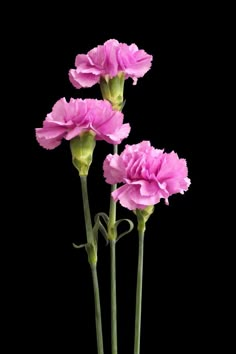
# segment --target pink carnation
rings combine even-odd
[[[108,184],[123,183],[124,185],[113,191],[112,196],[115,201],[119,200],[121,205],[131,210],[139,209],[143,209],[149,206],[154,205],[159,202],[162,197],[168,204],[168,197],[175,193],[179,193],[183,194],[188,188],[190,184],[190,180],[187,176],[188,172],[185,159],[179,159],[178,155],[174,152],[169,153],[165,153],[161,150],[156,149],[151,146],[149,141],[144,141],[135,145],[126,145],[125,150],[119,155],[113,155],[109,154],[106,158],[103,165],[104,175]]]
[[[111,104],[107,101],[91,99],[73,99],[72,97],[68,103],[65,98],[61,98],[53,107],[52,112],[47,115],[42,128],[36,128],[36,139],[41,146],[47,149],[53,149],[61,144],[62,139],[70,140],[86,131],[93,131],[96,135],[96,140],[104,140],[109,143],[114,144],[118,144],[129,135],[130,129],[130,124],[123,124],[123,114],[118,111],[114,111]]]
[[[86,54],[81,54],[77,55],[75,62],[76,69],[71,69],[69,72],[69,77],[72,84],[77,88],[86,87],[90,87],[99,82],[101,77],[109,76],[111,78],[115,77],[118,73],[123,72],[126,79],[131,77],[136,85],[136,83],[138,78],[143,77],[145,73],[149,70],[151,66],[152,56],[148,54],[143,50],[139,50],[135,44],[128,45],[124,43],[120,43],[114,39],[110,39],[103,44],[105,45],[100,45],[90,51]]]

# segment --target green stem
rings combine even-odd
[[[104,354],[103,341],[102,327],[101,316],[100,297],[99,293],[99,289],[97,273],[97,269],[96,265],[93,266],[91,265],[92,276],[93,282],[94,295],[95,309],[95,322],[96,326],[97,344],[98,354]]]
[[[142,292],[143,272],[143,264],[144,244],[144,230],[139,230],[139,242],[138,261],[137,278],[136,299],[136,306],[135,325],[135,329],[134,350],[134,354],[140,354],[140,345],[141,325],[141,317],[142,297]]]
[[[97,340],[97,344],[98,354],[104,354],[102,329],[101,312],[100,300],[98,280],[97,273],[97,248],[96,241],[94,239],[89,203],[87,185],[87,176],[80,176],[82,193],[84,213],[85,224],[86,230],[87,244],[88,244],[86,249],[88,254],[88,260],[90,264],[92,273],[93,287],[94,291],[95,313],[96,332]]]
[[[109,222],[108,231],[110,235],[109,235],[112,239],[116,238],[115,221],[116,223],[116,203],[113,199],[111,195],[110,197],[110,201],[109,216]],[[118,153],[118,145],[113,145],[113,153],[116,154]],[[113,184],[111,187],[111,193],[116,190],[117,186],[117,184]]]
[[[87,183],[87,176],[80,176],[82,193],[83,202],[83,206],[85,223],[87,240],[88,243],[91,244],[94,242],[93,235],[93,230],[92,226],[90,210],[88,194]]]
[[[112,354],[118,354],[117,333],[117,311],[116,288],[116,241],[117,235],[115,223],[116,221],[116,204],[112,197],[110,197],[109,219],[108,230],[108,237],[110,241],[110,251],[111,273],[110,275],[111,279],[111,344]],[[115,155],[118,151],[117,145],[113,145],[113,151]],[[111,193],[117,188],[117,184],[111,185]]]
[[[111,336],[112,354],[118,354],[117,335],[117,313],[116,292],[116,251],[115,247],[116,245],[116,241],[114,240],[110,240],[110,248],[111,268]]]

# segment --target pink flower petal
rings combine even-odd
[[[46,128],[37,128],[36,131],[36,140],[38,141],[39,145],[46,149],[53,149],[61,144],[61,141],[65,134],[65,129],[62,127],[56,127],[53,129],[49,130]]]
[[[146,72],[151,68],[152,56],[148,54],[143,50],[139,50],[135,44],[128,45],[124,43],[119,43],[115,38],[107,41],[102,45],[95,47],[86,54],[79,54],[76,56],[75,65],[76,69],[71,69],[69,72],[69,78],[72,84],[77,88],[90,87],[99,82],[101,77],[107,76],[112,78],[118,75],[118,73],[123,72],[126,79],[131,77],[136,85],[136,83],[138,78],[143,77]]]
[[[86,87],[91,87],[100,81],[100,76],[92,73],[83,73],[78,71],[74,69],[71,69],[69,72],[69,79],[74,86],[79,89],[79,88]]]
[[[104,139],[96,139],[99,140],[104,140],[112,144],[120,144],[124,138],[127,138],[130,132],[131,128],[128,122],[127,124],[123,124],[120,128],[117,128],[114,132],[114,133],[109,134],[97,135]]]
[[[36,129],[36,133],[37,139],[41,146],[52,149],[60,144],[62,139],[70,140],[86,131],[94,131],[96,140],[103,140],[112,144],[119,144],[123,139],[127,137],[130,131],[130,127],[129,124],[123,124],[123,113],[112,110],[112,106],[108,101],[89,99],[73,99],[72,97],[68,103],[63,97],[53,106],[52,112],[47,115],[42,128]]]
[[[168,199],[172,194],[179,193],[184,193],[188,188],[190,184],[190,180],[187,176],[187,168],[185,159],[180,159],[176,153],[164,153],[163,150],[154,149],[148,141],[144,141],[138,144],[125,146],[125,150],[120,155],[110,155],[106,158],[103,166],[106,182],[112,184],[123,182],[124,185],[115,190],[112,194],[115,201],[119,201],[122,205],[131,210],[144,208],[159,203],[160,199],[164,199],[167,204]]]
[[[112,194],[112,196],[115,201],[119,201],[122,206],[128,208],[129,210],[142,209],[143,209],[147,206],[134,202],[132,197],[135,192],[134,193],[134,188],[131,186],[126,184],[116,189]]]
[[[103,164],[104,176],[105,178],[107,183],[112,184],[119,183],[123,181],[125,177],[126,174],[125,167],[121,158],[117,155],[118,154],[114,155],[109,154],[106,158]]]

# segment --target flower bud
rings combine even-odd
[[[81,135],[74,138],[70,141],[70,147],[72,155],[72,160],[73,164],[78,171],[80,176],[87,176],[88,174],[89,168],[92,162],[93,152],[96,144],[95,137],[95,133],[92,131],[88,131],[81,134]]]

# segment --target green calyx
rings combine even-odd
[[[100,80],[100,86],[102,94],[103,99],[107,100],[112,104],[113,108],[113,109],[121,111],[123,107],[124,103],[123,100],[124,82],[125,80],[124,73],[120,72],[118,75],[112,78],[109,78],[109,76],[102,77]]]
[[[70,141],[70,147],[72,155],[72,160],[73,164],[78,171],[80,176],[87,176],[88,174],[89,168],[92,162],[93,154],[94,149],[96,144],[95,137],[95,133],[92,131],[88,131],[81,134],[81,135],[74,138]]]
[[[144,209],[137,209],[133,212],[136,214],[138,223],[138,231],[143,232],[145,231],[146,226],[145,226],[147,221],[151,215],[154,211],[154,206],[152,205],[153,206],[148,206]]]

